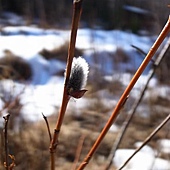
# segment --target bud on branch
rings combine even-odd
[[[81,98],[87,90],[83,89],[85,86],[87,82],[87,79],[89,71],[89,67],[87,62],[81,57],[77,57],[79,58],[73,58],[73,60],[71,72],[67,87],[68,94],[73,97],[76,98]]]

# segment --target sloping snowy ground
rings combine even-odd
[[[22,57],[28,61],[31,65],[33,71],[33,75],[32,80],[26,87],[24,95],[22,97],[22,101],[23,103],[27,101],[27,105],[23,109],[23,113],[28,115],[27,119],[33,119],[33,114],[35,117],[35,121],[39,116],[40,112],[44,112],[45,114],[49,114],[53,113],[55,107],[59,106],[59,102],[56,101],[61,101],[62,92],[61,88],[63,84],[63,77],[53,77],[54,73],[59,72],[65,69],[66,64],[60,61],[54,60],[47,60],[42,57],[39,53],[42,49],[53,49],[62,45],[69,40],[70,31],[56,30],[49,30],[41,29],[34,27],[28,27],[23,26],[19,27],[4,27],[1,32],[0,45],[0,56],[3,56],[3,51],[7,49],[11,51],[15,54]],[[98,68],[103,67],[103,65],[106,65],[105,69],[105,73],[113,73],[113,67],[108,65],[112,63],[110,59],[104,56],[100,55],[102,51],[103,52],[110,52],[114,53],[119,46],[128,53],[129,53],[135,56],[129,56],[132,58],[132,62],[126,65],[131,68],[133,62],[133,68],[138,66],[141,62],[142,58],[135,55],[140,55],[130,46],[133,44],[141,48],[145,51],[148,51],[153,41],[154,37],[136,36],[138,35],[117,30],[109,31],[84,29],[80,29],[78,32],[76,47],[80,49],[84,50],[84,56],[89,63],[90,67],[96,64],[91,56],[94,52],[99,54],[98,59]],[[131,75],[127,74],[123,74],[122,81],[128,83],[127,78]],[[104,57],[108,59],[104,63],[103,61]]]
[[[65,69],[65,63],[54,60],[45,60],[38,52],[45,48],[48,49],[52,49],[60,46],[69,40],[70,31],[54,30],[47,30],[31,27],[4,27],[2,30],[0,40],[0,56],[3,56],[3,51],[7,49],[11,50],[13,53],[26,59],[31,64],[33,71],[33,77],[31,82],[25,86],[24,84],[7,80],[0,81],[2,86],[8,91],[12,92],[15,97],[18,94],[25,88],[24,92],[21,96],[21,103],[25,105],[22,109],[23,116],[27,119],[35,121],[41,119],[42,119],[42,112],[46,115],[50,115],[55,111],[55,107],[59,107],[61,103],[64,78],[62,77],[53,76],[53,74]],[[131,62],[122,67],[132,67],[135,69],[138,67],[142,60],[139,55],[131,46],[132,44],[147,52],[153,43],[154,37],[137,36],[131,33],[123,32],[118,30],[108,31],[84,29],[79,29],[76,46],[84,51],[84,56],[91,67],[96,64],[91,56],[94,53],[99,54],[98,59],[98,68],[102,68],[104,64],[105,71],[110,74],[104,78],[107,80],[112,80],[116,79],[116,75],[111,75],[114,67],[109,59],[103,60],[103,55],[105,55],[105,51],[114,53],[117,48],[122,48],[131,58]],[[149,150],[141,151],[131,162],[126,169],[137,170],[135,169],[150,170],[151,166],[155,170],[170,170],[170,164],[168,161],[157,158],[155,159],[154,151]],[[131,155],[134,150],[122,149],[117,151],[114,160],[115,165],[119,167],[127,157]],[[74,101],[69,105],[76,107],[83,107],[88,103],[85,97],[75,102]],[[131,75],[129,74],[123,74],[119,75],[119,80],[125,85],[130,81]],[[161,148],[169,148],[169,141],[163,139],[160,143]],[[140,88],[146,79],[146,76],[143,75],[135,87]],[[153,79],[150,85],[153,87],[157,84],[156,79]],[[137,90],[133,92],[134,97],[140,91]],[[0,107],[3,107],[3,102],[1,100]]]

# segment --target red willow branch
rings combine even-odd
[[[97,139],[89,152],[86,156],[83,161],[80,165],[77,170],[81,170],[85,168],[88,163],[99,146],[102,141],[109,130],[115,119],[119,113],[120,109],[121,109],[123,104],[126,100],[130,92],[139,78],[153,56],[169,32],[170,28],[170,17],[169,17],[167,22],[157,39],[151,48],[147,55],[138,69],[127,87],[119,100],[108,121]]]
[[[74,0],[73,5],[74,6],[73,13],[72,24],[71,33],[71,37],[69,45],[67,62],[65,79],[63,96],[62,103],[59,113],[58,119],[56,123],[56,127],[54,130],[54,134],[50,144],[51,163],[51,170],[54,170],[55,168],[55,160],[54,156],[58,142],[58,138],[60,130],[63,120],[67,106],[68,102],[69,102],[70,96],[68,93],[67,89],[67,85],[69,80],[71,71],[72,63],[74,55],[76,39],[78,26],[81,14],[82,8],[82,0]]]
[[[158,56],[154,62],[153,65],[152,69],[149,72],[148,76],[147,81],[139,96],[133,105],[130,111],[129,112],[127,117],[125,121],[121,127],[120,133],[119,133],[111,150],[110,154],[108,158],[108,165],[107,165],[105,170],[109,170],[110,166],[111,166],[113,161],[113,157],[115,156],[115,153],[120,144],[127,129],[140,103],[148,87],[150,81],[154,75],[157,68],[160,64],[163,59],[166,55],[167,52],[170,48],[170,39],[169,37],[166,43]]]

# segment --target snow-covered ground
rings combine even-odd
[[[13,82],[10,80],[4,80],[0,82],[7,91],[11,92],[15,96],[21,92],[24,88],[24,92],[21,96],[21,103],[24,105],[21,111],[24,117],[28,120],[36,121],[37,120],[42,119],[42,111],[46,116],[54,113],[56,107],[59,107],[61,103],[63,88],[64,77],[54,76],[55,73],[65,69],[66,63],[55,60],[45,60],[39,53],[43,48],[51,50],[54,48],[59,47],[69,40],[70,31],[62,30],[47,30],[34,27],[27,27],[4,27],[1,32],[0,41],[0,57],[3,57],[3,51],[7,49],[11,51],[15,54],[24,58],[30,63],[33,70],[33,77],[31,82],[26,85],[19,82]],[[92,68],[96,64],[93,58],[91,57],[94,53],[98,55],[98,60],[97,67],[104,69],[106,74],[105,79],[108,81],[119,79],[126,86],[130,80],[131,75],[126,73],[118,76],[112,74],[113,72],[114,66],[109,57],[104,58],[105,52],[115,53],[118,48],[124,49],[130,58],[130,62],[120,67],[125,70],[132,67],[135,69],[139,66],[142,61],[139,53],[134,50],[131,45],[139,46],[143,51],[147,52],[153,43],[154,37],[140,36],[130,33],[118,30],[108,31],[99,30],[81,29],[78,31],[76,47],[84,51],[84,56]],[[150,170],[151,167],[154,170],[170,170],[170,164],[168,161],[157,158],[155,159],[154,151],[150,147],[150,150],[144,150],[137,154],[125,169],[132,170],[140,169],[145,170]],[[129,156],[134,152],[134,150],[126,149],[121,149],[116,152],[114,160],[115,165],[119,167],[125,160]],[[81,99],[76,101],[72,101],[69,106],[72,107],[83,107],[89,103],[89,98],[87,103],[85,96]],[[146,75],[143,75],[139,80],[135,88],[141,88],[146,80]],[[161,148],[169,148],[169,141],[163,140],[159,143]],[[153,79],[149,85],[153,88],[157,83],[156,79]],[[133,91],[133,97],[138,95],[139,90]],[[4,102],[0,101],[0,107],[2,108]],[[112,104],[116,102],[109,98]],[[5,110],[3,114],[6,114]]]
[[[5,49],[9,50],[16,55],[26,59],[31,66],[33,71],[32,81],[25,87],[25,91],[22,96],[22,104],[28,103],[22,110],[23,114],[27,115],[27,119],[36,119],[41,117],[41,111],[48,115],[54,112],[54,107],[59,107],[62,96],[63,77],[52,76],[58,71],[59,72],[65,69],[66,64],[60,61],[54,60],[47,60],[42,57],[39,53],[42,49],[46,49],[51,50],[55,48],[59,47],[69,40],[70,31],[62,30],[55,30],[51,29],[47,30],[34,27],[19,26],[21,27],[5,27],[1,29],[0,48],[0,56],[2,57]],[[132,60],[127,64],[127,67],[133,67],[137,68],[142,61],[142,59],[139,55],[131,46],[133,44],[141,48],[145,51],[148,51],[153,42],[154,37],[139,36],[134,34],[117,30],[109,31],[97,30],[83,29],[79,29],[77,37],[76,47],[84,51],[83,57],[85,57],[89,63],[90,67],[92,67],[96,64],[91,56],[94,52],[99,54],[98,59],[98,68],[103,67],[103,65],[106,65],[105,69],[105,73],[112,73],[114,68],[111,61],[109,57],[106,57],[106,61],[103,63],[104,56],[102,56],[102,52],[110,52],[114,53],[117,49],[117,48],[121,48],[128,53],[129,53]],[[128,83],[130,75],[128,74],[124,74],[120,81]],[[17,85],[20,90],[22,85],[19,83],[15,83],[15,88],[18,92]]]
[[[149,150],[142,150],[135,155],[127,165],[122,169],[127,170],[169,170],[170,168],[170,162],[166,160],[159,158],[155,158],[156,156],[153,152],[152,148],[149,148]],[[118,168],[136,151],[133,149],[118,149],[114,158],[114,162],[117,168]],[[147,145],[146,147],[148,147]]]

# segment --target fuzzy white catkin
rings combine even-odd
[[[80,90],[85,87],[86,83],[87,83],[87,79],[89,71],[89,67],[88,64],[84,58],[80,57],[76,58],[73,58],[73,60],[71,72],[67,88],[70,89],[74,90],[72,91],[76,91]]]

